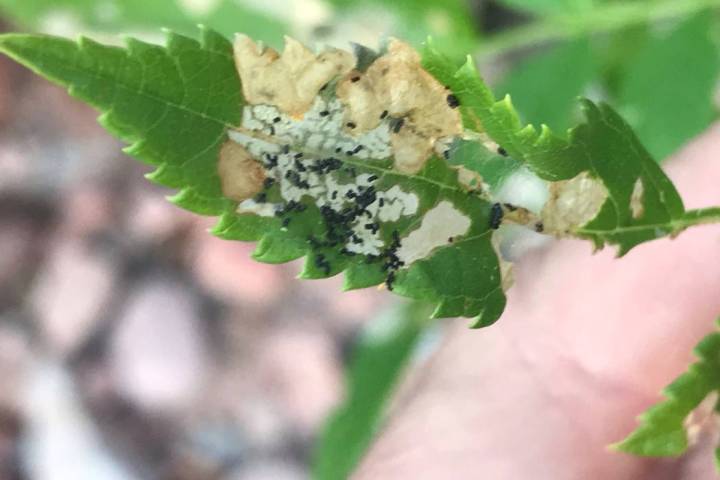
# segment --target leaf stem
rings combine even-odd
[[[665,223],[651,224],[642,224],[618,227],[612,230],[598,230],[582,228],[578,229],[575,233],[579,235],[601,235],[643,231],[644,230],[650,230],[665,229],[662,236],[669,235],[676,235],[693,226],[708,224],[720,223],[720,207],[710,207],[706,208],[686,211],[683,216]]]
[[[683,229],[692,226],[704,224],[720,223],[720,207],[707,207],[709,208],[696,209],[687,211],[683,217],[680,220],[673,222],[679,227]]]
[[[487,41],[481,44],[476,56],[483,61],[520,48],[524,48],[552,41],[573,39],[581,36],[611,33],[628,27],[686,17],[703,10],[720,7],[720,0],[663,0],[655,2],[620,2],[578,13],[553,15],[540,20],[493,36]]]

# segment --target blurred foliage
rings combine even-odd
[[[612,446],[617,450],[638,455],[655,457],[664,456],[679,456],[687,451],[689,444],[689,430],[697,429],[703,416],[710,413],[699,411],[697,417],[693,419],[691,414],[707,397],[712,401],[714,410],[718,412],[718,398],[710,396],[712,392],[718,392],[720,388],[720,333],[716,330],[702,339],[693,351],[698,360],[663,390],[664,400],[651,407],[639,417],[641,424],[627,438]],[[715,452],[715,465],[720,473],[720,447]]]
[[[584,38],[558,45],[531,57],[520,64],[504,77],[495,89],[499,96],[510,94],[517,109],[521,112],[528,123],[539,124],[544,122],[555,130],[565,130],[571,125],[571,116],[575,110],[577,96],[582,95],[598,74],[597,65],[589,39]]]
[[[328,0],[343,15],[351,17],[371,9],[379,9],[378,13],[384,11],[393,16],[396,21],[395,28],[386,34],[401,38],[417,46],[421,44],[429,35],[433,38],[437,46],[447,53],[458,57],[462,57],[475,49],[479,38],[479,33],[470,8],[471,1],[463,0],[396,0],[391,1],[381,0]]]
[[[618,99],[624,113],[645,145],[656,158],[663,158],[671,153],[687,140],[702,132],[716,116],[716,109],[712,101],[720,68],[720,60],[717,46],[710,36],[718,27],[717,19],[708,14],[699,14],[683,22],[667,33],[662,33],[651,37],[627,66],[625,77],[622,81]]]
[[[0,10],[10,18],[27,28],[35,30],[47,27],[54,19],[79,22],[78,28],[115,33],[126,33],[130,30],[146,30],[154,33],[160,28],[167,28],[179,33],[194,35],[197,31],[197,24],[205,24],[228,36],[238,31],[242,31],[254,37],[277,45],[287,30],[286,25],[268,15],[233,0],[221,0],[205,13],[194,13],[190,10],[182,8],[177,0],[107,0],[103,1],[91,0],[0,0]]]
[[[212,6],[203,14],[181,6],[181,2],[177,0],[30,0],[0,0],[0,11],[19,24],[31,30],[44,30],[54,20],[69,20],[78,22],[78,28],[115,33],[126,33],[130,30],[146,30],[154,33],[160,26],[191,36],[195,34],[197,24],[203,24],[227,36],[242,32],[276,47],[281,46],[283,35],[293,30],[291,25],[273,15],[270,11],[263,11],[240,0],[220,0],[216,2],[207,2]],[[392,2],[377,0],[358,1],[354,0],[328,0],[335,22],[346,21],[352,23],[353,19],[358,19],[360,23],[367,23],[367,18],[361,17],[369,12],[388,21],[392,31],[378,32],[382,35],[390,35],[405,39],[417,45],[430,35],[447,51],[461,56],[472,50],[477,42],[478,34],[467,2],[463,0],[446,0],[439,2],[432,0],[399,0]],[[317,31],[322,31],[325,25],[315,25]],[[288,7],[294,6],[288,1]]]
[[[511,8],[530,13],[541,15],[564,13],[572,13],[590,10],[600,2],[597,0],[500,0],[499,3]]]
[[[653,1],[644,0],[621,2],[578,0],[502,0],[502,4],[522,12],[531,12],[539,15],[538,19],[507,34],[500,33],[500,42],[490,42],[490,50],[496,54],[511,51],[516,47],[527,49],[523,58],[512,65],[494,89],[500,94],[511,93],[514,103],[526,121],[533,123],[544,121],[553,128],[565,128],[573,122],[576,110],[572,108],[573,97],[581,94],[595,100],[605,100],[617,107],[636,130],[641,140],[656,160],[662,160],[705,129],[717,116],[717,106],[713,98],[717,85],[720,65],[717,33],[719,24],[717,12],[720,2],[711,0]]]
[[[390,397],[409,360],[415,352],[431,310],[419,302],[406,304],[389,311],[369,324],[356,347],[346,379],[347,398],[329,419],[318,443],[313,466],[313,478],[317,480],[342,480],[348,478],[361,458],[380,425]]]

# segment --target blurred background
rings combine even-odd
[[[148,169],[121,154],[121,146],[95,123],[96,112],[5,58],[0,56],[0,436],[0,480],[185,480],[346,479],[381,421],[392,387],[408,363],[419,370],[442,334],[442,324],[429,325],[425,306],[405,304],[377,289],[340,294],[341,279],[296,282],[299,265],[268,266],[250,260],[252,245],[224,242],[206,233],[213,221],[178,210],[163,199],[171,193],[143,180]],[[242,31],[279,49],[285,33],[317,47],[327,44],[346,48],[349,40],[376,48],[389,34],[419,44],[430,34],[441,49],[460,60],[471,53],[499,96],[509,92],[525,120],[562,131],[578,120],[575,99],[580,95],[610,102],[630,121],[651,153],[661,162],[717,118],[720,0],[393,0],[0,0],[1,31],[34,31],[74,37],[82,33],[105,42],[122,43],[122,33],[161,43],[163,26],[193,36],[196,23],[204,23],[227,35]]]

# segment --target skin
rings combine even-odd
[[[685,456],[675,459],[643,459],[607,450],[607,445],[623,439],[636,425],[635,417],[660,398],[659,391],[681,373],[693,359],[691,351],[695,344],[714,328],[720,309],[720,225],[691,228],[674,240],[664,239],[641,245],[619,260],[609,248],[593,255],[589,242],[569,240],[557,242],[550,248],[528,254],[516,266],[516,283],[509,293],[507,310],[497,324],[484,330],[470,331],[460,319],[452,322],[436,355],[404,384],[386,426],[355,474],[355,479],[440,479],[545,480],[607,479],[700,480],[715,478],[711,453],[718,439],[712,420],[704,424],[700,437]],[[689,209],[720,204],[720,123],[716,125],[681,151],[666,167]]]

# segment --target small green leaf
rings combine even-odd
[[[449,86],[460,101],[464,124],[467,129],[486,133],[515,159],[531,166],[537,175],[546,180],[558,180],[571,177],[581,172],[574,160],[563,153],[566,143],[554,134],[546,127],[539,132],[531,125],[524,126],[508,95],[501,100],[497,101],[492,92],[479,76],[471,57],[459,68],[446,56],[437,49],[429,39],[422,53],[424,67],[441,82]],[[552,164],[547,166],[542,164],[548,157],[552,157]],[[539,161],[533,161],[533,156],[540,156]]]
[[[712,392],[720,389],[720,332],[716,331],[708,335],[696,346],[694,353],[698,360],[684,373],[662,391],[666,399],[652,407],[640,416],[641,425],[625,439],[621,442],[613,445],[615,449],[629,453],[645,456],[678,456],[685,452],[688,446],[687,434],[684,423],[689,414]]]
[[[321,434],[315,452],[312,470],[314,480],[343,480],[349,478],[380,426],[391,394],[415,349],[426,324],[422,319],[427,319],[427,309],[420,304],[414,303],[393,310],[375,320],[368,326],[355,350],[346,379],[347,389],[346,400],[331,416]]]

